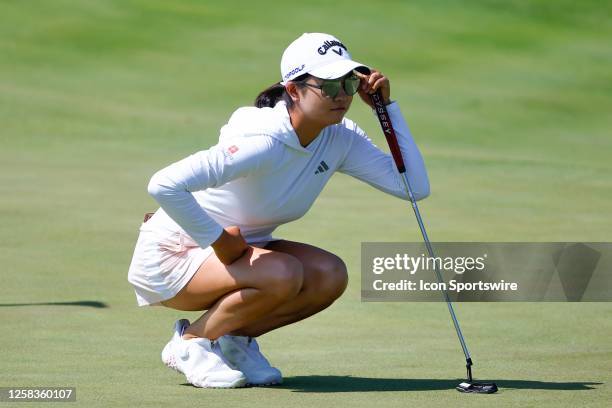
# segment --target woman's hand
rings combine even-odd
[[[230,265],[239,258],[250,248],[242,236],[239,227],[235,226],[227,226],[224,230],[219,238],[213,243],[211,245],[218,259],[225,265]]]
[[[374,107],[370,95],[380,89],[382,94],[384,104],[386,105],[390,103],[390,84],[388,78],[378,71],[372,69],[370,75],[365,75],[354,70],[355,73],[361,80],[359,91],[359,95],[364,102],[373,109]]]

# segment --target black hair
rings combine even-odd
[[[257,96],[253,105],[259,108],[268,107],[274,107],[281,99],[285,102],[288,108],[291,108],[294,104],[292,99],[286,91],[285,86],[279,82],[274,84],[263,91]],[[309,74],[303,74],[293,79],[292,82],[296,82],[298,87],[305,87],[301,82],[309,77]]]

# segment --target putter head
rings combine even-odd
[[[497,385],[494,383],[488,383],[466,382],[462,382],[455,388],[459,391],[465,393],[474,393],[489,394],[494,393],[498,391]]]

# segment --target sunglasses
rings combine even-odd
[[[322,95],[334,99],[339,93],[342,86],[347,96],[352,96],[358,91],[360,83],[360,78],[359,78],[353,74],[347,76],[342,78],[331,80],[323,80],[323,83],[321,85],[317,85],[305,82],[307,80],[301,81],[304,85],[321,90]]]

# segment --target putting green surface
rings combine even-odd
[[[312,1],[302,5],[261,2],[139,1],[33,1],[0,2],[0,261],[2,268],[0,307],[2,364],[0,386],[76,386],[78,403],[65,406],[107,407],[112,406],[374,406],[543,407],[608,406],[612,398],[612,305],[608,303],[474,303],[455,306],[474,360],[476,378],[497,381],[501,392],[492,396],[458,394],[453,388],[465,376],[463,356],[444,303],[360,303],[360,243],[366,241],[420,241],[420,235],[409,205],[348,177],[336,174],[305,218],[280,228],[275,235],[320,246],[341,256],[349,267],[351,282],[344,296],[324,313],[261,337],[261,349],[286,376],[283,387],[204,391],[185,384],[184,378],[164,367],[158,358],[176,317],[197,318],[197,314],[154,308],[138,309],[126,275],[143,213],[158,208],[145,191],[149,177],[161,167],[215,143],[220,128],[235,108],[250,104],[258,92],[279,79],[279,60],[284,46],[304,31],[332,32],[346,43],[354,58],[382,70],[392,81],[392,98],[398,100],[424,156],[431,181],[431,196],[419,204],[432,241],[610,241],[612,228],[612,97],[611,6],[601,1],[478,1],[462,4],[440,1],[384,2]],[[376,119],[357,99],[348,114],[386,151]]]

